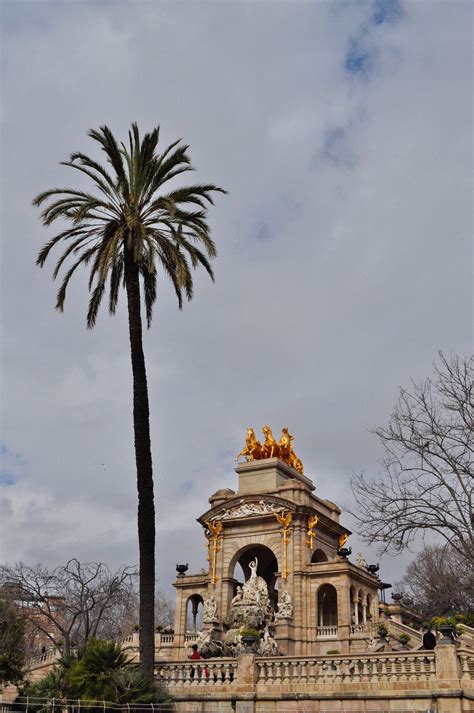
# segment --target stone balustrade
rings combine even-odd
[[[398,684],[413,681],[431,686],[436,679],[435,658],[433,652],[407,652],[402,655],[390,652],[376,655],[372,654],[352,655],[341,655],[322,657],[278,657],[256,659],[259,672],[258,683],[267,686],[280,686],[284,684],[306,687],[314,685],[318,686],[326,684],[341,686],[363,683],[378,686],[382,684]]]
[[[236,659],[225,659],[220,659],[200,660],[181,662],[168,662],[156,665],[155,670],[155,676],[157,681],[167,686],[170,691],[177,689],[192,687],[206,688],[228,685],[232,685],[234,682],[238,663]]]
[[[410,646],[417,646],[421,645],[422,641],[422,633],[405,624],[396,621],[391,619],[389,619],[381,622],[386,624],[389,632],[393,637],[398,638],[401,634],[406,634],[410,637],[411,641]]]
[[[50,648],[45,652],[38,655],[32,657],[27,660],[27,664],[28,668],[33,668],[46,663],[50,663],[54,661],[59,658],[61,654],[58,650],[54,648]]]
[[[375,632],[378,625],[374,623],[368,622],[367,623],[357,624],[352,624],[350,627],[350,632],[351,636],[355,636],[360,635],[364,636],[364,637],[373,635]]]
[[[185,644],[193,643],[194,642],[198,639],[200,632],[190,632],[185,634],[184,640]]]
[[[334,626],[321,626],[317,627],[317,639],[338,639],[338,626],[336,625]]]

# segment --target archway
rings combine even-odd
[[[318,612],[317,624],[319,627],[328,626],[337,626],[338,622],[337,603],[337,591],[331,584],[324,584],[319,589],[317,597],[317,614]]]
[[[276,575],[278,571],[278,562],[276,557],[271,549],[263,545],[254,544],[244,548],[237,553],[232,560],[229,569],[229,576],[233,578],[236,582],[234,588],[234,596],[238,585],[249,579],[251,571],[249,565],[256,557],[258,561],[257,574],[263,578],[267,584],[268,588],[269,596],[272,607],[276,609],[278,598],[278,585]]]
[[[204,604],[202,596],[198,594],[194,594],[189,597],[186,604],[186,632],[194,632],[202,630],[202,617]]]
[[[313,553],[311,559],[311,563],[317,563],[326,562],[328,561],[328,557],[324,551],[320,549],[316,549]]]

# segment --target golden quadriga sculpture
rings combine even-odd
[[[240,457],[245,457],[247,461],[261,460],[268,458],[278,457],[299,473],[303,474],[303,466],[301,461],[296,455],[293,449],[293,444],[294,436],[289,433],[288,427],[282,428],[282,434],[279,442],[276,441],[269,426],[264,426],[262,430],[265,437],[263,445],[257,438],[253,428],[247,428],[247,435],[245,445],[243,449],[236,458],[237,461]]]

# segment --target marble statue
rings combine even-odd
[[[203,619],[203,623],[211,623],[217,620],[217,603],[213,594],[204,602]]]
[[[292,618],[293,614],[293,608],[291,596],[287,591],[284,591],[278,604],[278,609],[275,615],[275,618],[278,619]]]
[[[263,635],[260,640],[258,648],[258,654],[262,656],[274,656],[279,654],[278,646],[274,638],[270,632],[268,625],[266,625],[264,629]]]

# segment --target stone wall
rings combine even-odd
[[[393,652],[380,654],[344,655],[320,657],[257,657],[250,653],[243,654],[236,659],[218,659],[187,662],[180,661],[157,664],[156,676],[174,696],[178,713],[209,713],[214,710],[223,713],[277,713],[291,711],[298,713],[373,713],[398,711],[426,713],[466,713],[474,710],[474,655],[472,651],[458,649],[452,644],[438,646],[434,652],[422,651]]]

